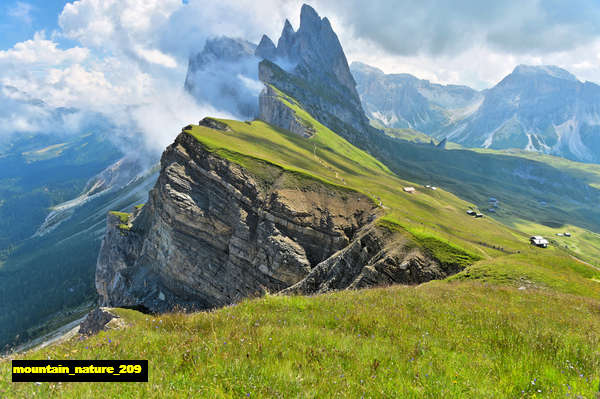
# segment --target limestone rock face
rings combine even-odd
[[[350,71],[346,57],[336,34],[327,18],[321,18],[314,9],[307,5],[303,5],[301,10],[300,25],[296,32],[290,22],[286,20],[276,48],[268,37],[264,36],[255,53],[262,60],[258,67],[258,77],[261,82],[274,87],[295,99],[308,112],[320,122],[362,149],[366,149],[373,144],[372,136],[377,136],[378,132],[370,126],[361,104],[354,79]],[[267,119],[261,112],[261,119],[276,126],[290,130],[285,126],[279,125],[280,119]]]
[[[362,195],[314,181],[304,184],[278,167],[265,165],[263,172],[270,176],[269,181],[261,180],[241,167],[210,153],[192,136],[182,132],[162,156],[160,176],[147,204],[133,218],[131,230],[122,230],[117,216],[108,215],[108,230],[103,242],[97,263],[96,284],[102,306],[127,306],[156,311],[165,311],[178,306],[186,308],[208,308],[229,304],[245,297],[279,291],[296,283],[309,274],[312,268],[349,244],[357,230],[375,217],[376,208],[372,201]]]
[[[266,86],[261,93],[259,97],[259,119],[266,121],[271,124],[290,131],[303,137],[311,137],[314,133],[313,128],[304,124],[297,116],[295,112],[285,104],[282,101],[280,97],[271,86]]]
[[[311,294],[349,288],[353,289],[396,284],[417,284],[436,279],[442,279],[461,270],[457,265],[442,265],[436,260],[425,254],[405,237],[374,224],[369,224],[361,229],[349,245],[313,268],[306,278],[281,292],[287,294]]]

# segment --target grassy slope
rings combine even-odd
[[[424,245],[435,250],[441,246],[435,243],[449,243],[486,260],[482,265],[498,265],[499,282],[506,282],[505,273],[512,276],[510,281],[516,285],[523,279],[541,287],[562,287],[563,276],[554,271],[558,267],[568,275],[580,280],[585,291],[600,299],[600,285],[591,279],[597,279],[598,272],[587,266],[583,267],[567,253],[556,248],[549,248],[540,256],[542,250],[529,246],[527,234],[508,228],[491,218],[475,219],[464,213],[470,204],[441,189],[434,191],[418,186],[416,194],[411,195],[403,192],[402,188],[413,183],[401,180],[370,155],[356,148],[313,119],[289,99],[288,103],[306,123],[312,124],[317,133],[308,140],[274,128],[258,120],[252,123],[224,120],[233,131],[219,131],[200,126],[194,126],[186,132],[193,135],[210,150],[252,169],[254,165],[245,160],[249,156],[265,160],[285,168],[295,170],[332,183],[355,189],[381,201],[386,213],[383,220],[392,222],[411,234]],[[525,276],[525,271],[512,266],[524,262],[548,272]],[[474,271],[480,267],[478,263],[469,268],[472,276],[480,276]],[[498,261],[510,255],[514,262]],[[260,173],[260,163],[254,172]]]
[[[521,219],[512,215],[501,212],[495,217],[500,221],[528,234],[540,234],[548,237],[553,243],[572,252],[587,262],[600,267],[600,234],[582,228],[571,223],[567,223],[559,227],[550,227],[543,224]],[[509,150],[499,151],[483,149],[470,149],[475,152],[506,156],[515,156],[545,163],[557,169],[584,181],[592,187],[600,188],[600,165],[582,163],[568,160],[563,158],[521,150]],[[558,237],[556,233],[572,232],[572,237]]]
[[[150,359],[150,383],[131,383],[11,384],[8,363],[0,364],[0,395],[10,397],[65,397],[79,398],[108,397],[132,398],[191,397],[229,398],[316,397],[390,397],[469,398],[540,397],[592,397],[598,385],[600,322],[599,301],[552,292],[484,286],[480,284],[435,282],[417,287],[399,287],[335,293],[314,297],[265,297],[215,311],[190,315],[174,314],[154,318],[129,310],[117,310],[129,325],[126,329],[105,332],[83,341],[75,341],[34,352],[26,357],[41,359],[97,358],[102,359]]]
[[[581,228],[576,224],[581,222],[580,218],[574,218],[572,213],[565,213],[573,219],[571,223],[557,223],[561,226],[550,227],[539,222],[543,214],[550,221],[557,219],[555,214],[560,213],[559,218],[564,219],[563,207],[572,207],[572,203],[550,203],[544,207],[535,201],[520,202],[521,211],[517,214],[502,202],[498,212],[494,214],[486,211],[489,207],[486,196],[475,203],[489,216],[528,235],[543,235],[550,239],[553,245],[557,245],[567,250],[588,263],[600,267],[600,234]],[[494,156],[523,158],[545,164],[570,175],[588,184],[592,187],[600,189],[600,165],[583,163],[572,161],[559,157],[521,150],[495,150],[475,148],[465,148],[449,141],[445,147],[450,150],[466,150]],[[432,138],[424,133],[411,129],[396,129],[384,128],[387,135],[410,142],[428,144]],[[501,185],[495,185],[490,192],[490,196],[496,196],[504,199],[513,194],[510,189],[504,191]],[[571,231],[572,237],[560,237],[555,234]],[[524,213],[536,217],[538,222],[524,218]],[[578,212],[585,215],[585,210]]]
[[[289,100],[300,117],[314,126],[318,134],[307,140],[273,128],[261,122],[224,121],[234,130],[228,133],[194,125],[189,132],[210,150],[259,174],[264,161],[340,186],[360,191],[381,202],[386,212],[383,223],[410,232],[418,242],[439,254],[453,252],[447,248],[460,248],[482,259],[447,281],[430,283],[416,287],[397,287],[330,294],[316,297],[266,297],[216,311],[189,315],[173,314],[155,318],[128,310],[118,310],[130,327],[122,330],[106,332],[81,342],[73,341],[25,355],[29,358],[148,358],[151,366],[149,384],[9,384],[9,363],[0,363],[0,396],[17,397],[43,396],[80,397],[242,397],[330,397],[338,393],[346,397],[534,397],[553,397],[580,394],[590,398],[597,388],[600,365],[600,280],[598,271],[571,258],[570,254],[557,248],[539,249],[528,246],[526,235],[489,218],[473,219],[463,212],[470,205],[444,190],[431,191],[419,186],[415,195],[403,193],[402,186],[411,185],[392,174],[386,167],[319,124]]]
[[[432,184],[444,188],[473,203],[489,216],[529,236],[541,234],[555,240],[557,245],[561,246],[587,262],[600,266],[600,214],[597,207],[597,197],[600,180],[600,169],[599,165],[582,164],[555,157],[514,150],[500,151],[455,148],[449,144],[450,151],[442,151],[426,145],[413,144],[406,140],[398,140],[394,149],[397,164],[394,170],[404,178],[426,184]],[[546,184],[515,177],[520,173],[527,175],[527,168],[536,168],[539,177],[546,180]],[[487,211],[489,197],[500,198],[500,206],[495,214]],[[572,238],[560,238],[555,235],[567,231],[574,233]],[[572,179],[565,186],[555,185],[561,179]],[[542,204],[540,200],[545,200],[548,204]]]

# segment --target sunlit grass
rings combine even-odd
[[[165,315],[154,317],[127,310],[116,310],[130,326],[125,329],[106,332],[82,341],[78,340],[22,356],[31,359],[149,359],[149,383],[116,383],[10,384],[10,362],[0,363],[0,397],[59,397],[72,398],[117,397],[123,398],[172,397],[232,398],[243,397],[362,397],[497,398],[514,397],[592,397],[597,389],[600,364],[600,302],[544,290],[500,288],[473,283],[452,283],[436,282],[417,287],[400,287],[341,292],[313,297],[266,297],[207,313]]]

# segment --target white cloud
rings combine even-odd
[[[37,32],[32,39],[15,44],[13,48],[8,50],[0,51],[0,63],[5,65],[8,64],[26,64],[58,65],[65,63],[80,63],[88,57],[89,53],[88,49],[77,46],[66,50],[62,50],[57,47],[57,43],[46,39],[43,32]]]
[[[18,19],[28,25],[32,24],[33,19],[31,14],[34,8],[31,4],[25,2],[17,1],[14,5],[8,8],[7,12],[8,16]]]
[[[65,36],[78,41],[85,46],[111,51],[131,51],[134,47],[151,48],[151,44],[156,43],[158,34],[164,27],[172,13],[183,6],[180,0],[82,0],[66,4],[59,18],[59,24]]]
[[[177,67],[177,63],[174,58],[156,49],[147,49],[137,46],[134,49],[135,53],[142,59],[146,60],[148,62],[159,65],[169,68],[173,68]]]

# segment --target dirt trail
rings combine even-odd
[[[576,257],[577,256],[570,255],[573,259],[577,261],[593,268],[599,271],[600,271],[600,267],[594,265],[582,260],[581,259]]]

